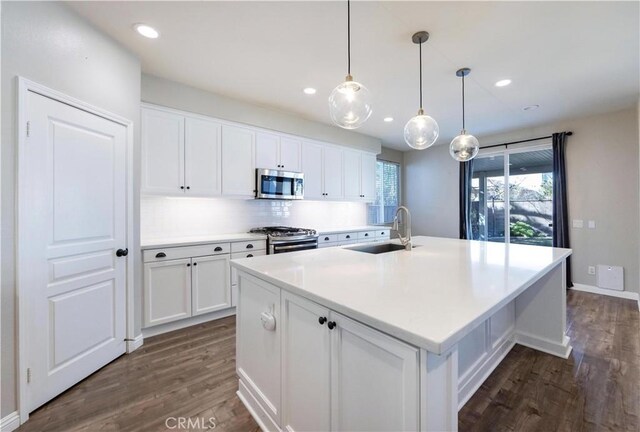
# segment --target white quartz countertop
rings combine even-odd
[[[223,234],[217,235],[195,236],[179,237],[160,239],[143,239],[141,242],[141,250],[170,247],[189,246],[197,245],[220,242],[230,242],[266,240],[266,235],[247,233],[238,233],[234,234]]]
[[[350,246],[312,250],[295,253],[263,256],[230,261],[232,266],[289,291],[307,298],[345,315],[413,344],[439,354],[446,351],[477,325],[516,297],[571,254],[571,250],[567,249],[426,237],[413,237],[413,251],[401,250],[377,255],[349,250]]]

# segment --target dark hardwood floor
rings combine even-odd
[[[459,431],[568,431],[638,431],[640,412],[640,321],[637,302],[572,291],[568,296],[568,324],[573,350],[570,358],[565,360],[517,345],[459,413]],[[257,431],[258,427],[235,394],[237,383],[235,376],[235,319],[231,317],[144,340],[144,346],[132,354],[121,357],[33,413],[29,421],[17,431],[166,431],[165,422],[170,417],[169,426],[174,426],[180,417],[205,420],[215,416],[216,431]],[[192,427],[192,431],[205,429]]]

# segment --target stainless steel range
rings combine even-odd
[[[314,249],[318,247],[318,235],[316,230],[310,229],[298,228],[279,226],[269,227],[255,228],[250,230],[251,233],[263,234],[267,235],[267,248],[268,254],[274,254],[299,251],[301,250]]]

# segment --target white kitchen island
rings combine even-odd
[[[237,372],[239,379],[238,395],[264,430],[312,431],[399,430],[457,431],[457,412],[516,343],[565,358],[572,351],[566,334],[565,261],[572,251],[564,249],[426,237],[413,237],[414,250],[372,254],[341,248],[332,248],[235,260],[230,264],[238,270],[239,298],[237,308]]]

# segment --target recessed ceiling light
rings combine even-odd
[[[138,23],[133,26],[136,31],[141,35],[148,38],[154,39],[159,37],[159,32],[152,27],[148,25],[140,23]]]
[[[382,120],[385,122],[392,122],[394,120],[393,117],[386,117]]]
[[[496,82],[495,85],[497,87],[502,87],[507,86],[512,83],[510,79],[504,79]]]
[[[540,106],[536,104],[532,105],[531,105],[523,107],[523,111],[530,111],[538,109]]]
[[[308,95],[312,95],[316,94],[316,89],[314,88],[308,87],[303,89],[303,92]]]

